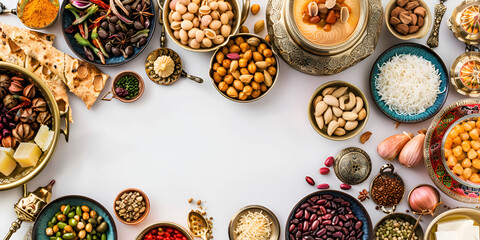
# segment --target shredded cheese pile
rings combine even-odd
[[[261,212],[253,212],[253,213],[249,211],[248,213],[240,217],[239,223],[235,230],[235,234],[238,234],[236,239],[241,240],[267,240],[271,233],[271,225],[272,223],[268,217],[260,211]]]
[[[440,90],[440,76],[439,72],[431,62],[421,57],[409,54],[396,55],[379,67],[380,73],[376,79],[376,87],[381,100],[385,102],[389,109],[400,115],[415,115],[423,112],[435,103],[437,95],[446,90]]]

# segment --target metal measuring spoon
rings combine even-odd
[[[157,0],[157,11],[159,11],[159,19],[158,21],[161,26],[160,48],[155,50],[149,54],[146,60],[145,65],[145,69],[148,76],[151,80],[158,84],[168,85],[173,83],[181,77],[185,77],[190,79],[199,83],[203,83],[203,79],[199,77],[187,74],[183,69],[181,59],[177,53],[171,49],[165,47],[166,40],[165,31],[165,27],[162,15],[163,10],[163,0]],[[170,56],[175,63],[175,69],[172,75],[166,78],[162,78],[154,71],[153,66],[154,62],[158,57],[165,55]]]
[[[188,226],[190,230],[194,236],[202,238],[204,240],[208,240],[207,235],[208,232],[210,227],[206,220],[201,214],[197,212],[192,210],[188,215]]]

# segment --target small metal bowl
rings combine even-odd
[[[473,220],[478,224],[476,225],[480,224],[479,220],[480,218],[480,210],[479,210],[472,208],[455,208],[442,213],[433,219],[428,226],[426,231],[425,232],[424,240],[429,240],[436,239],[435,234],[435,233],[437,229],[437,223],[441,221],[453,220],[460,219],[464,218]]]
[[[125,103],[130,103],[135,101],[139,99],[143,94],[145,87],[144,82],[142,78],[138,73],[131,71],[124,71],[117,74],[112,83],[111,90],[100,99],[106,101],[110,101],[114,98],[115,98]],[[137,95],[133,98],[128,100],[124,98],[117,95],[115,89],[116,83],[123,77],[128,75],[132,76],[139,81],[139,91]],[[107,96],[112,93],[112,97],[108,98]]]
[[[413,216],[403,213],[391,213],[382,218],[375,226],[374,230],[375,236],[374,234],[375,237],[380,226],[381,225],[386,221],[390,219],[400,218],[401,219],[408,222],[413,225],[415,225],[416,221],[416,220]],[[423,239],[424,237],[424,233],[422,228],[420,224],[418,224],[415,230],[415,233],[419,240]]]
[[[265,96],[274,86],[276,82],[279,75],[279,59],[277,55],[271,45],[264,39],[255,34],[243,33],[239,33],[241,34],[232,35],[215,51],[212,57],[210,62],[210,66],[209,75],[215,88],[221,95],[230,100],[235,102],[246,103],[253,102],[258,100]],[[275,59],[276,63],[275,64],[276,72],[275,76],[272,76],[272,80],[273,82],[271,86],[266,91],[256,98],[254,98],[243,100],[232,98],[225,93],[220,90],[215,82],[213,78],[213,73],[215,72],[213,69],[213,65],[215,62],[217,53],[221,51],[221,47],[225,46],[228,42],[237,37],[242,37],[246,39],[253,37],[260,39],[260,42],[266,44],[268,49],[272,50],[272,55]]]
[[[445,142],[449,133],[451,132],[454,127],[461,123],[472,120],[480,118],[480,114],[470,114],[459,119],[452,124],[450,126],[445,133],[442,139],[441,150],[441,156],[444,168],[445,168],[449,176],[450,176],[458,182],[463,185],[465,185],[474,188],[479,188],[480,184],[478,183],[472,183],[474,182],[464,180],[456,175],[450,168],[447,163],[447,160],[445,156]]]
[[[169,227],[174,228],[181,232],[187,239],[188,240],[194,240],[194,238],[190,232],[178,224],[171,222],[159,222],[154,224],[153,224],[145,228],[139,233],[135,239],[136,240],[143,240],[144,237],[147,233],[156,228],[163,227]]]
[[[369,116],[369,112],[370,110],[368,102],[365,96],[362,91],[352,84],[347,82],[341,81],[332,81],[324,84],[317,88],[312,95],[309,102],[308,109],[308,114],[310,122],[312,126],[315,130],[318,133],[322,136],[330,140],[341,141],[346,140],[352,138],[361,132],[365,126],[368,120]],[[314,113],[315,109],[314,102],[316,97],[321,95],[323,90],[328,87],[348,87],[347,91],[352,91],[354,94],[362,99],[364,103],[364,107],[366,111],[366,117],[361,121],[359,121],[358,125],[354,130],[348,131],[345,135],[341,136],[334,136],[336,135],[329,136],[327,133],[326,126],[322,129],[319,128],[316,122]]]
[[[235,234],[235,230],[241,217],[249,212],[260,212],[265,213],[272,223],[271,226],[271,230],[272,230],[270,235],[269,240],[278,240],[280,237],[280,225],[278,220],[274,213],[265,207],[258,205],[250,205],[240,209],[231,219],[229,225],[228,231],[230,240],[235,240],[237,239],[237,235]]]
[[[22,18],[24,9],[25,7],[31,0],[19,0],[17,6],[16,13],[18,16],[18,17],[23,24],[29,28],[35,29],[38,30],[47,28],[53,25],[56,21],[58,17],[60,10],[59,5],[60,7],[59,1],[57,0],[49,0],[51,3],[58,7],[58,9],[55,18],[48,24],[42,27],[33,27],[26,24],[25,23]],[[13,12],[15,10],[12,10],[12,14]]]
[[[450,82],[457,92],[463,95],[474,98],[480,97],[480,84],[474,80],[472,81],[474,86],[469,86],[464,82],[463,75],[465,67],[470,67],[472,72],[470,77],[476,78],[476,69],[480,64],[480,53],[475,51],[469,51],[460,55],[453,63],[450,69]]]
[[[390,0],[385,9],[384,17],[385,19],[386,25],[390,32],[396,37],[402,40],[408,40],[413,38],[420,39],[426,36],[430,30],[432,23],[432,16],[428,6],[423,0],[418,0],[419,6],[424,8],[426,12],[425,11],[424,25],[415,33],[404,35],[398,33],[395,29],[390,23],[389,18],[390,20],[391,11],[397,6],[396,4],[397,0]]]
[[[117,195],[113,204],[113,208],[115,215],[119,221],[125,224],[130,225],[134,225],[139,223],[143,221],[148,216],[150,209],[150,203],[149,199],[145,193],[139,189],[135,188],[128,188],[122,191]],[[116,206],[116,202],[120,200],[121,196],[125,193],[129,193],[130,192],[138,192],[143,198],[145,202],[145,210],[140,217],[136,220],[131,221],[127,221],[120,216],[119,215],[115,208]]]

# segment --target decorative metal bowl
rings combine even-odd
[[[57,10],[57,12],[55,18],[48,24],[42,27],[33,27],[26,24],[25,23],[22,18],[25,6],[32,0],[19,0],[17,4],[16,15],[17,13],[18,17],[22,23],[26,26],[30,28],[39,30],[40,29],[44,29],[49,27],[53,25],[56,21],[58,17],[60,10]],[[58,8],[59,6],[59,1],[57,0],[48,0]],[[12,14],[14,11],[16,10],[12,10]]]
[[[277,70],[275,76],[272,77],[273,84],[268,88],[266,92],[261,93],[261,95],[256,98],[246,99],[248,100],[243,100],[232,98],[225,93],[220,90],[215,82],[213,78],[213,73],[215,72],[213,69],[213,65],[216,61],[215,57],[218,52],[221,51],[221,48],[218,48],[214,53],[211,59],[210,64],[210,68],[209,75],[215,88],[221,95],[230,100],[236,102],[243,103],[247,103],[256,101],[260,99],[266,95],[274,86],[277,81],[279,74],[279,59],[276,53],[270,44],[266,40],[262,38],[257,35],[248,33],[239,33],[241,34],[232,35],[222,44],[218,46],[222,47],[227,44],[229,40],[238,37],[242,37],[246,38],[255,37],[259,39],[261,43],[266,44],[268,49],[271,49],[273,54],[272,55],[275,59],[275,67]]]
[[[480,2],[476,0],[465,0],[455,8],[450,19],[447,21],[448,28],[452,31],[454,36],[459,40],[469,45],[476,45],[480,44],[480,36],[479,21],[478,16],[475,15],[475,11],[469,11],[476,8],[478,13],[480,6]],[[470,25],[476,26],[473,31],[468,30]]]
[[[461,123],[466,122],[472,120],[477,120],[480,118],[480,114],[473,114],[462,117],[449,126],[442,139],[441,152],[441,154],[443,165],[447,172],[449,176],[450,176],[458,182],[464,185],[475,188],[480,188],[480,183],[474,183],[470,181],[465,180],[456,175],[450,168],[447,163],[447,160],[445,156],[445,142],[447,138],[449,133],[451,132],[454,127]]]
[[[165,26],[166,33],[176,44],[184,49],[195,52],[208,52],[213,51],[221,47],[223,44],[216,45],[212,45],[212,47],[208,48],[200,48],[196,49],[184,44],[178,39],[174,36],[174,32],[171,27],[168,18],[169,20],[170,9],[169,5],[172,0],[165,0],[163,7],[163,13],[162,13]],[[241,0],[228,0],[232,7],[232,10],[234,14],[233,23],[231,27],[231,31],[230,36],[234,35],[247,18],[249,12],[250,4],[250,0],[243,0],[243,6],[239,5]],[[225,38],[225,43],[228,42],[228,38]]]
[[[425,240],[429,240],[436,239],[435,233],[437,229],[437,223],[441,221],[453,220],[462,219],[470,219],[475,221],[477,225],[480,224],[479,219],[480,221],[480,210],[472,208],[455,208],[442,213],[433,219],[428,226],[425,232],[424,239]]]
[[[143,240],[145,235],[152,230],[156,228],[163,227],[170,227],[176,229],[182,233],[187,239],[188,240],[194,240],[194,238],[190,232],[178,224],[171,222],[159,222],[154,224],[153,224],[145,228],[139,233],[135,239],[136,240]]]
[[[313,43],[303,36],[296,23],[294,13],[295,9],[294,5],[297,0],[285,1],[286,6],[285,10],[286,18],[285,17],[286,25],[286,29],[297,45],[314,54],[321,55],[335,55],[345,51],[353,47],[358,41],[366,29],[370,13],[370,5],[368,0],[359,0],[360,6],[359,20],[355,29],[355,30],[345,41],[338,44],[329,46],[327,45],[322,46]]]
[[[362,91],[352,84],[347,82],[341,81],[332,81],[324,84],[317,88],[312,95],[309,102],[308,109],[308,114],[309,120],[314,130],[322,136],[330,140],[340,141],[347,140],[354,137],[362,131],[368,121],[370,108],[367,100],[365,96]],[[342,136],[334,136],[336,135],[328,136],[326,128],[319,129],[315,119],[315,114],[314,116],[315,109],[314,102],[316,97],[321,95],[322,91],[328,87],[348,87],[347,91],[352,91],[354,94],[362,99],[364,103],[364,107],[366,111],[366,117],[361,121],[359,121],[358,126],[353,130],[346,132],[346,134]]]
[[[0,177],[0,191],[17,187],[22,185],[29,181],[42,171],[52,157],[58,144],[59,138],[61,133],[65,135],[65,138],[68,143],[69,129],[68,113],[69,109],[61,113],[53,95],[46,84],[38,77],[33,73],[22,67],[10,63],[0,62],[0,72],[14,74],[21,76],[31,81],[41,92],[48,105],[52,118],[52,125],[51,130],[54,131],[54,136],[52,142],[49,147],[41,156],[36,165],[33,167],[21,168],[19,165],[7,178],[2,174]],[[61,118],[65,118],[65,129],[61,129]]]
[[[402,40],[408,40],[413,38],[420,39],[426,36],[430,30],[431,29],[432,21],[432,15],[427,4],[422,0],[417,0],[421,8],[422,6],[425,10],[424,25],[415,33],[413,33],[405,35],[401,34],[395,30],[395,28],[391,25],[389,20],[392,10],[397,6],[396,4],[397,0],[390,0],[385,9],[385,19],[386,25],[389,31],[396,37]]]
[[[394,219],[399,218],[405,221],[410,223],[413,227],[414,224],[415,226],[416,220],[413,216],[403,213],[391,213],[382,218],[375,226],[374,230],[375,236],[378,231],[380,226],[386,221],[390,219]],[[422,228],[420,224],[419,223],[415,230],[415,234],[418,238],[419,240],[423,239],[424,235],[423,229]]]
[[[457,92],[463,95],[470,97],[480,97],[480,53],[475,51],[468,51],[468,52],[461,54],[453,63],[450,69],[450,82]],[[464,82],[468,80],[472,81],[470,83]]]
[[[235,230],[237,227],[239,223],[240,218],[249,212],[261,212],[266,215],[266,216],[271,222],[271,233],[268,239],[269,240],[278,240],[280,237],[280,225],[278,220],[274,213],[267,208],[259,205],[250,205],[240,209],[231,219],[229,225],[228,229],[229,239],[232,240],[237,240],[237,234],[235,234]]]

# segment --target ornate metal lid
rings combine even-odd
[[[450,79],[452,84],[458,93],[471,97],[480,97],[480,52],[470,51],[465,53],[464,53],[457,58],[452,65],[450,71]]]
[[[476,45],[480,44],[480,2],[476,0],[464,0],[461,4],[456,7],[453,12],[451,17],[448,22],[448,27],[453,33],[456,38],[465,43],[471,45]]]
[[[350,185],[355,185],[364,182],[369,176],[371,172],[372,166],[371,160],[368,154],[363,150],[359,148],[354,147],[350,147],[343,150],[335,157],[334,166],[334,170],[336,175],[339,180]]]

